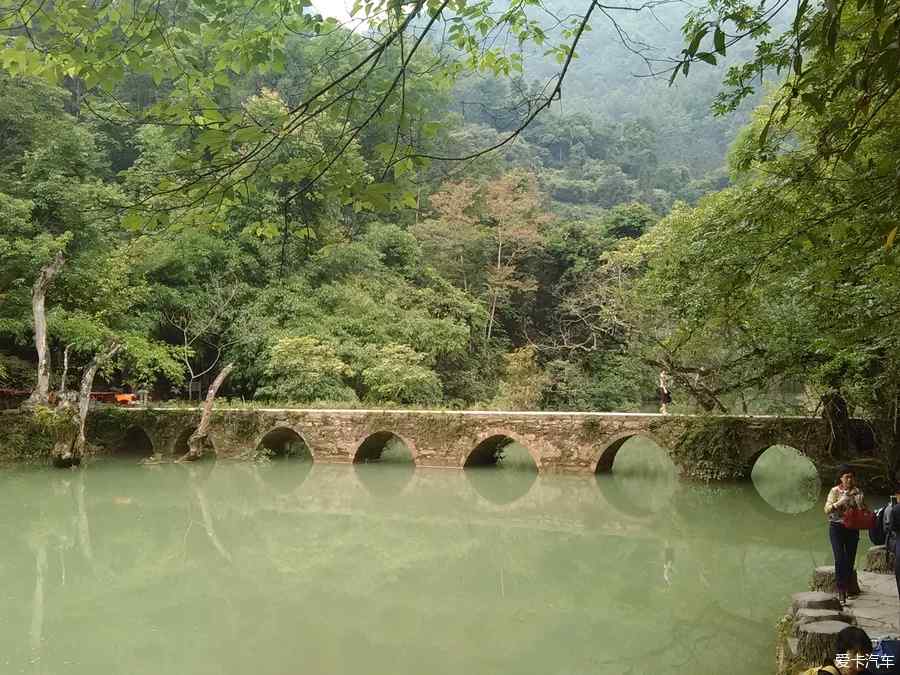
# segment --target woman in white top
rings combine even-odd
[[[845,603],[848,595],[858,595],[859,589],[856,582],[855,561],[859,538],[859,530],[846,528],[842,521],[844,514],[849,508],[863,508],[863,492],[856,486],[854,471],[848,466],[844,465],[839,468],[838,484],[831,488],[826,499],[825,512],[829,521],[829,536],[834,554],[836,586],[841,603]]]

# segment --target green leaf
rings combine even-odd
[[[723,56],[727,55],[726,54],[726,37],[724,32],[717,26],[715,30],[714,37],[714,47],[716,52]]]
[[[716,65],[717,63],[716,57],[712,53],[706,52],[701,52],[696,54],[696,58],[707,63],[711,65]]]
[[[885,243],[885,248],[889,250],[892,249],[898,230],[899,226],[895,226],[888,234]]]
[[[394,150],[394,146],[393,143],[384,142],[374,145],[374,150],[384,162],[388,162],[390,160]]]
[[[686,55],[692,56],[696,53],[701,41],[705,36],[708,32],[708,27],[703,27],[702,29],[698,30],[693,37],[686,51]]]
[[[431,121],[423,123],[422,128],[422,133],[424,137],[429,138],[434,138],[442,126],[442,123],[438,121]]]
[[[825,108],[824,103],[820,97],[812,93],[803,92],[800,97],[802,102],[819,114],[823,113]]]
[[[122,226],[129,230],[135,231],[140,230],[143,220],[140,214],[134,211],[131,211],[126,214],[122,220]]]
[[[764,146],[766,143],[770,129],[772,121],[771,115],[765,124],[762,131],[759,136],[758,143],[760,146]]]
[[[413,169],[413,164],[412,159],[408,157],[401,160],[394,165],[394,174],[395,178],[398,178],[409,172]]]
[[[676,65],[676,66],[673,70],[668,82],[669,86],[671,86],[678,74],[682,66],[682,62]]]

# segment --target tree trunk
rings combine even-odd
[[[63,358],[63,370],[60,383],[59,394],[60,401],[62,400],[66,393],[69,358],[69,350],[72,345],[66,345],[64,349]]]
[[[208,390],[199,426],[190,437],[188,441],[189,451],[177,461],[190,461],[200,458],[208,445],[208,431],[215,397],[219,388],[233,369],[235,364],[231,363],[223,368],[212,383]]]
[[[497,297],[497,293],[495,290],[492,296],[490,312],[489,317],[489,321],[486,328],[486,341],[490,341],[492,334],[492,330],[496,311]]]
[[[830,435],[828,451],[832,457],[843,458],[848,456],[850,441],[849,416],[846,402],[839,392],[833,392],[823,397],[823,410],[822,414],[828,424]]]
[[[32,306],[34,326],[34,336],[38,359],[37,379],[35,387],[27,402],[30,405],[47,405],[49,398],[49,385],[51,365],[49,352],[47,344],[47,328],[45,302],[46,293],[55,276],[59,273],[64,263],[63,252],[59,252],[50,264],[43,267],[32,288]]]
[[[492,292],[491,306],[489,320],[486,330],[486,341],[490,340],[492,336],[492,330],[494,322],[499,291],[496,287]],[[497,227],[497,237],[498,239],[496,268],[499,281],[502,265],[503,232],[499,225]]]
[[[85,426],[90,403],[90,395],[95,375],[101,363],[113,357],[122,346],[115,343],[106,354],[94,357],[83,373],[78,396],[78,406],[72,420],[74,427],[74,432],[71,437],[67,436],[58,440],[54,449],[54,465],[62,468],[69,467],[79,464],[83,455],[86,443]]]

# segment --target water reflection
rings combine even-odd
[[[776,510],[783,513],[802,513],[814,507],[821,491],[821,483],[815,467],[811,461],[794,448],[778,445],[766,449],[755,463],[751,474],[753,483],[763,499]]]
[[[479,495],[491,503],[503,505],[512,503],[528,494],[537,479],[537,468],[532,457],[525,447],[505,436],[493,436],[480,443],[467,459],[464,472],[469,483]]]
[[[465,469],[465,476],[469,483],[480,496],[491,503],[499,505],[511,504],[527,495],[537,479],[537,471],[516,467],[506,467],[502,468],[486,467],[474,467]]]
[[[354,464],[354,470],[357,478],[370,494],[380,497],[393,497],[401,494],[413,478],[416,471],[415,465],[409,460],[383,460],[378,462],[361,464]]]
[[[361,443],[354,458],[354,470],[358,480],[370,494],[380,497],[392,497],[401,494],[413,478],[415,471],[412,451],[402,439],[391,432],[383,431],[372,434]]]
[[[499,464],[495,469],[429,470],[383,463],[348,467],[275,460],[269,465],[229,462],[136,466],[132,460],[91,463],[78,472],[19,470],[0,474],[0,535],[3,539],[4,612],[0,627],[2,672],[88,674],[116,671],[277,675],[293,669],[338,675],[415,673],[491,673],[722,672],[750,675],[771,670],[773,627],[790,593],[805,586],[810,567],[831,558],[818,512],[779,514],[749,485],[702,486],[671,482],[665,473],[632,478],[615,463],[620,492],[638,509],[607,503],[607,484],[577,476],[540,476]],[[404,471],[403,488],[383,497],[399,470]],[[287,482],[273,486],[259,473],[271,467],[273,480]]]
[[[674,465],[666,452],[651,440],[635,435],[624,442],[616,455],[614,471],[610,473],[596,473],[597,485],[607,502],[620,513],[638,517],[647,517],[664,509],[669,505],[678,485],[676,470]]]
[[[277,456],[265,462],[254,464],[253,469],[256,479],[265,485],[265,491],[270,491],[281,495],[293,493],[307,480],[313,467],[311,458]]]

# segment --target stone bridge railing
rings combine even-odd
[[[855,424],[848,457],[831,456],[828,424],[820,418],[759,416],[691,416],[623,413],[282,409],[222,409],[214,413],[210,435],[217,456],[233,458],[263,445],[275,449],[301,439],[309,448],[315,462],[346,463],[377,460],[390,440],[398,438],[408,447],[416,466],[450,468],[491,463],[502,446],[516,441],[528,450],[538,471],[594,473],[612,470],[620,446],[632,436],[645,436],[666,450],[682,477],[726,480],[747,479],[757,458],[771,445],[791,446],[807,456],[828,481],[835,465],[871,450],[862,423]],[[199,422],[199,409],[168,408],[125,409],[98,407],[90,414],[88,439],[111,450],[129,443],[142,442],[155,452],[168,457],[184,453],[188,437]]]

